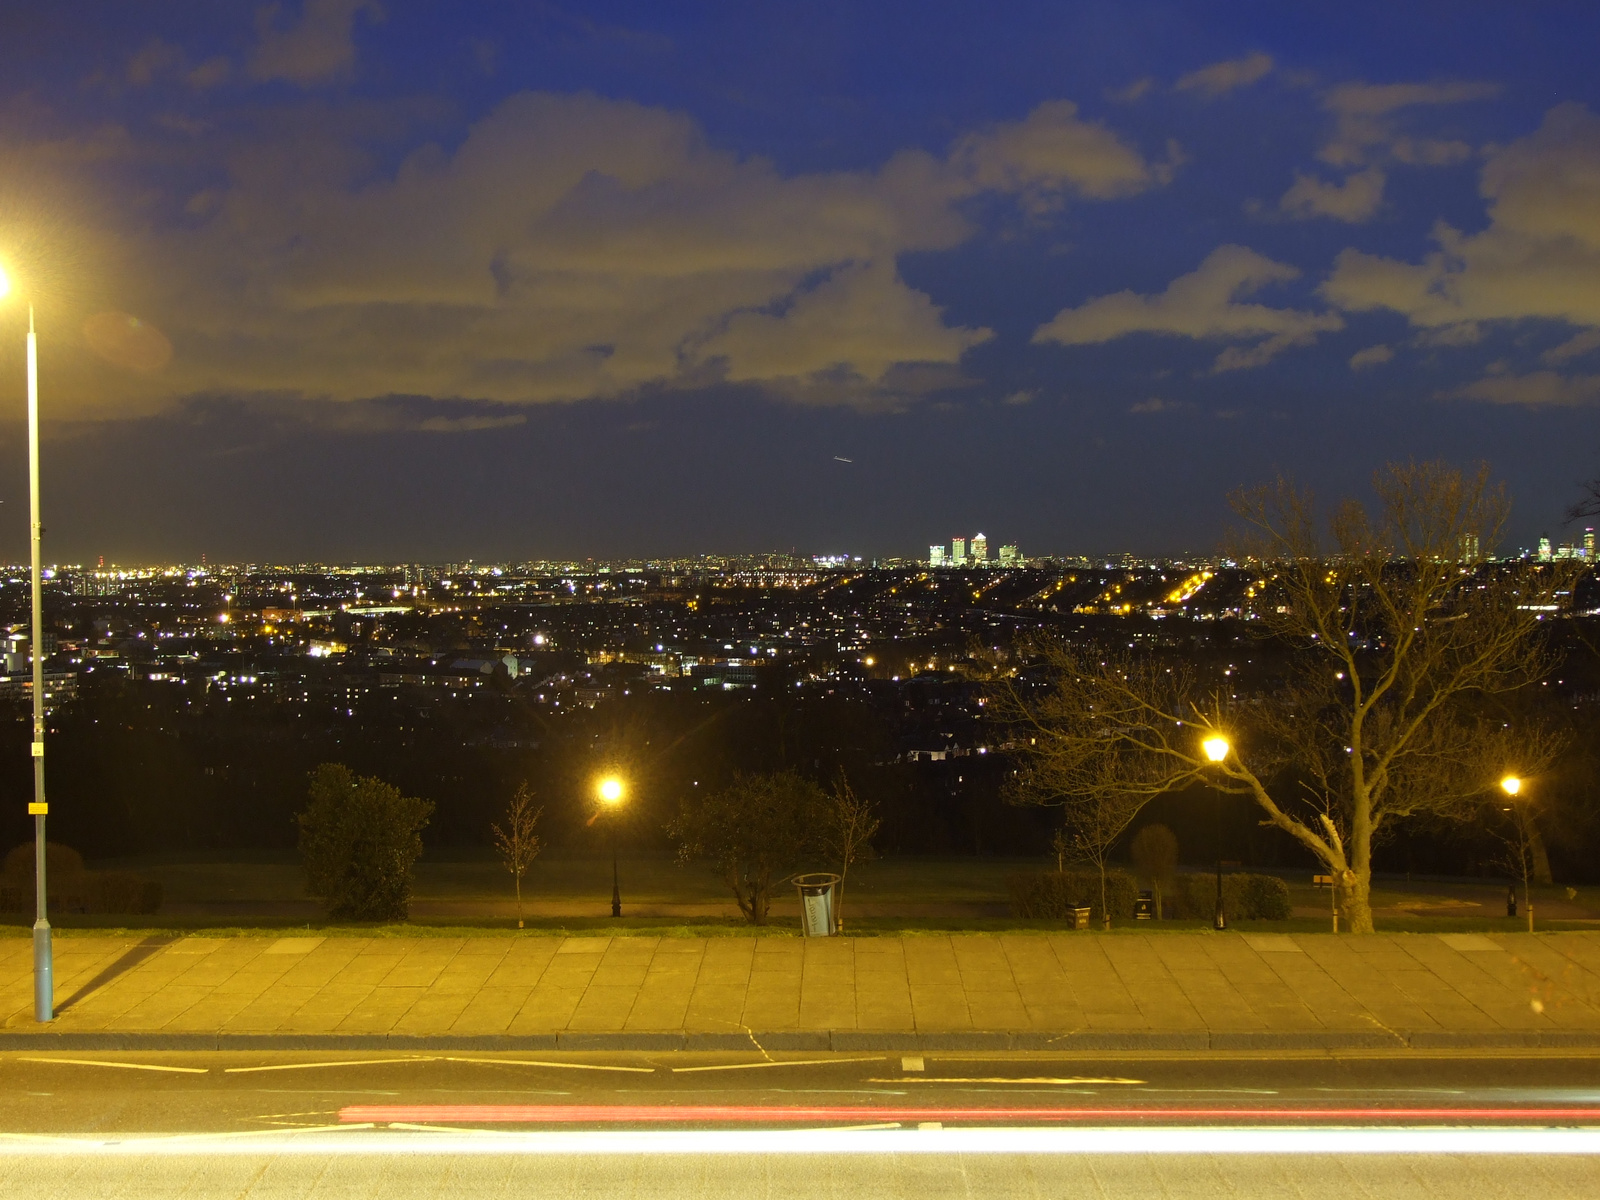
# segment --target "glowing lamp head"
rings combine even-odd
[[[602,779],[597,786],[597,794],[601,802],[609,806],[617,806],[621,801],[624,794],[624,785],[620,778],[613,776],[609,776]]]
[[[1514,797],[1520,793],[1522,782],[1519,778],[1513,775],[1508,775],[1500,781],[1500,785],[1507,794]]]
[[[1208,760],[1214,763],[1220,763],[1226,758],[1230,750],[1230,744],[1226,738],[1220,735],[1213,735],[1202,742],[1202,748]]]

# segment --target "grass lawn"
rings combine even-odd
[[[492,857],[425,858],[417,865],[411,921],[395,925],[332,924],[324,919],[319,905],[304,894],[302,871],[294,857],[257,855],[226,861],[189,856],[148,857],[101,864],[160,880],[164,890],[164,908],[137,929],[143,935],[164,932],[234,936],[270,931],[366,936],[471,936],[516,933],[511,878]],[[526,935],[792,936],[797,933],[798,907],[793,890],[784,885],[775,897],[769,926],[744,924],[724,883],[702,864],[685,866],[668,857],[624,857],[619,866],[625,918],[610,918],[611,861],[547,854],[536,861],[523,886]],[[1043,859],[890,858],[856,866],[850,874],[843,908],[847,932],[858,937],[951,932],[1058,932],[1063,923],[1019,919],[1009,914],[1007,879],[1014,873],[1049,869]],[[1505,917],[1505,884],[1491,880],[1416,880],[1379,878],[1372,893],[1379,930],[1414,932],[1521,931],[1526,919]],[[1329,893],[1311,886],[1309,871],[1286,872],[1295,916],[1283,922],[1233,922],[1236,931],[1322,932],[1330,929]],[[1600,889],[1535,889],[1535,908],[1540,929],[1600,928]],[[129,917],[55,913],[51,923],[63,934],[125,930]],[[1118,922],[1110,935],[1208,929],[1209,921]],[[0,915],[3,934],[25,934],[31,915]]]

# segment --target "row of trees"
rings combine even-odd
[[[728,886],[747,922],[760,925],[767,921],[774,892],[799,865],[818,858],[840,868],[834,911],[838,915],[850,867],[872,856],[871,840],[880,825],[872,804],[858,795],[842,772],[828,790],[794,772],[736,775],[727,787],[687,799],[669,830],[683,860],[708,862]],[[378,778],[357,776],[342,764],[321,764],[311,776],[309,806],[298,816],[299,842],[310,894],[321,899],[331,919],[403,920],[408,916],[413,868],[422,850],[421,836],[434,806],[402,792]],[[513,877],[518,927],[524,927],[521,883],[542,847],[538,824],[542,811],[528,785],[520,785],[491,831],[502,864]]]
[[[1405,820],[1464,821],[1504,808],[1498,782],[1508,776],[1537,779],[1563,750],[1563,735],[1531,711],[1526,695],[1550,669],[1545,616],[1572,584],[1573,572],[1560,565],[1483,566],[1503,534],[1509,504],[1484,467],[1469,475],[1437,463],[1389,465],[1375,476],[1376,507],[1348,500],[1326,514],[1290,482],[1235,494],[1232,505],[1247,527],[1232,556],[1261,566],[1262,635],[1273,640],[1282,659],[1273,679],[1253,687],[1224,678],[1201,678],[1184,659],[1113,652],[1056,641],[1032,648],[1045,669],[1042,688],[1012,680],[998,689],[999,708],[1017,731],[1022,758],[1009,793],[1015,803],[1061,805],[1072,848],[1104,871],[1107,855],[1152,798],[1199,784],[1251,798],[1265,823],[1292,837],[1331,873],[1352,930],[1372,930],[1370,895],[1374,845]],[[1544,851],[1525,811],[1516,822],[1528,862]]]

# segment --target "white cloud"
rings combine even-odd
[[[1151,397],[1143,401],[1137,402],[1129,406],[1127,410],[1130,414],[1139,415],[1148,415],[1187,411],[1191,410],[1195,407],[1193,403],[1185,401],[1172,401],[1157,397]]]
[[[850,264],[832,273],[823,282],[795,294],[780,313],[746,312],[732,314],[721,331],[699,346],[700,357],[727,361],[726,378],[738,382],[806,377],[818,373],[847,369],[875,384],[896,364],[918,362],[955,364],[967,349],[991,337],[991,330],[947,327],[929,296],[906,287],[896,276],[891,263],[882,261],[872,264]]]
[[[1557,365],[1589,354],[1600,348],[1600,328],[1591,328],[1579,332],[1560,344],[1546,351],[1540,358],[1547,364]]]
[[[1600,119],[1580,105],[1566,104],[1550,110],[1539,130],[1500,149],[1485,163],[1479,188],[1489,202],[1489,227],[1467,236],[1441,223],[1433,233],[1440,250],[1414,264],[1347,249],[1339,257],[1322,294],[1344,310],[1391,309],[1405,314],[1418,328],[1437,329],[1487,321],[1550,318],[1583,327],[1600,326]]]
[[[1492,96],[1499,90],[1496,85],[1478,82],[1412,83],[1377,85],[1356,81],[1334,86],[1323,95],[1323,108],[1335,118],[1332,137],[1318,150],[1317,158],[1331,167],[1348,172],[1341,181],[1331,182],[1297,171],[1294,183],[1280,199],[1280,211],[1301,219],[1327,217],[1352,223],[1368,220],[1379,210],[1386,181],[1385,164],[1440,166],[1465,160],[1474,149],[1460,140],[1415,136],[1403,129],[1397,117],[1401,110],[1459,104]]]
[[[1378,167],[1370,168],[1347,176],[1339,183],[1330,183],[1313,176],[1296,171],[1295,182],[1280,200],[1280,208],[1285,212],[1301,218],[1325,216],[1352,223],[1364,221],[1374,215],[1381,203],[1386,179],[1384,171]]]
[[[1098,343],[1141,332],[1242,343],[1223,350],[1214,364],[1217,371],[1259,366],[1287,348],[1313,341],[1319,333],[1343,328],[1343,320],[1335,313],[1316,313],[1241,302],[1241,297],[1252,295],[1269,285],[1294,280],[1301,273],[1290,265],[1278,263],[1242,246],[1225,245],[1212,252],[1193,273],[1175,279],[1163,293],[1147,296],[1125,291],[1095,299],[1077,308],[1064,309],[1034,333],[1032,341],[1073,345]]]
[[[647,386],[695,386],[727,379],[813,402],[882,404],[966,383],[958,360],[989,331],[945,322],[937,302],[898,275],[900,255],[953,248],[974,233],[963,203],[979,194],[1008,194],[1027,206],[1112,198],[1159,185],[1168,172],[1062,101],[957,140],[945,156],[904,150],[874,169],[785,174],[764,159],[740,157],[711,145],[683,113],[586,95],[522,94],[506,99],[449,150],[423,145],[388,173],[374,175],[370,142],[410,136],[395,110],[344,106],[337,119],[313,100],[271,111],[246,135],[226,123],[190,135],[219,182],[169,199],[184,218],[153,234],[143,224],[123,231],[113,256],[128,264],[119,292],[94,302],[157,322],[175,347],[171,363],[137,380],[57,377],[60,403],[152,408],[190,394],[314,395],[340,400],[399,394],[518,403],[615,396]],[[114,155],[120,170],[141,158],[138,144],[71,148],[78,186],[90,192],[96,164]]]
[[[1022,121],[1003,124],[963,137],[951,148],[950,161],[976,188],[1014,193],[1049,204],[1069,191],[1098,200],[1134,194],[1171,179],[1171,164],[1152,164],[1103,125],[1078,118],[1076,106],[1067,100],[1042,103]]]
[[[1361,370],[1377,366],[1391,361],[1395,354],[1391,347],[1385,344],[1379,344],[1361,350],[1352,355],[1348,362],[1352,370]]]
[[[1180,77],[1173,86],[1180,91],[1195,91],[1209,99],[1257,82],[1272,71],[1275,63],[1271,56],[1258,52],[1243,58],[1215,63]]]
[[[1592,405],[1600,401],[1600,376],[1594,375],[1568,377],[1546,370],[1523,375],[1493,375],[1479,380],[1454,392],[1455,397],[1496,404],[1532,407],[1568,407]]]
[[[256,19],[259,42],[248,66],[251,77],[262,80],[282,79],[305,87],[347,75],[355,61],[353,26],[358,12],[371,20],[382,20],[383,10],[376,0],[305,0],[300,20],[281,30],[282,5],[274,2],[257,10]]]

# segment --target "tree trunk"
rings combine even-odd
[[[524,924],[522,904],[520,892],[520,874],[514,875],[514,881],[516,897],[517,923],[519,929],[524,928]]]
[[[842,864],[839,882],[836,886],[833,899],[834,903],[833,907],[835,919],[835,933],[842,934],[844,927],[842,915],[842,899],[848,867],[848,862]]]
[[[1370,902],[1370,863],[1350,871],[1346,878],[1347,882],[1340,889],[1341,907],[1345,916],[1346,928],[1352,933],[1371,933],[1375,931]]]
[[[1531,876],[1533,882],[1546,886],[1553,884],[1553,878],[1546,846],[1536,824],[1531,818],[1527,821],[1529,849],[1531,860]]]

